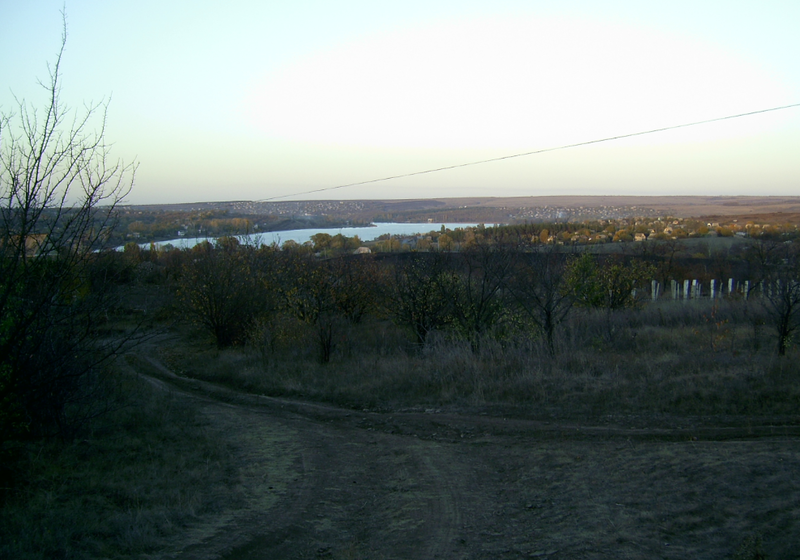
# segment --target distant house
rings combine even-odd
[[[25,242],[25,251],[27,257],[41,257],[39,256],[51,257],[55,256],[57,252],[51,241],[48,238],[48,234],[34,234],[26,237]]]
[[[371,252],[370,248],[369,247],[361,246],[363,247],[359,247],[353,251],[353,254],[370,254]]]
[[[24,254],[25,258],[33,258],[41,256],[52,256],[56,254],[54,247],[49,243],[47,234],[31,234],[24,237]],[[21,240],[18,237],[9,239],[10,243],[10,249],[12,254],[16,254],[16,250],[23,249],[16,244]],[[5,246],[4,240],[0,238],[0,247]]]

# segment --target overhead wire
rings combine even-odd
[[[728,120],[799,107],[800,103],[762,109],[736,114],[636,132],[623,134],[586,141],[518,153],[462,163],[445,166],[373,179],[281,195],[257,200],[254,202],[266,202],[285,198],[335,190],[432,173],[495,162],[584,146],[673,130]]]

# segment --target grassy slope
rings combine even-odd
[[[182,375],[216,382],[254,393],[318,400],[355,408],[393,409],[438,406],[501,406],[525,415],[574,416],[589,419],[610,415],[742,416],[771,418],[794,417],[800,410],[800,373],[796,353],[781,360],[774,356],[774,337],[757,310],[740,302],[724,303],[713,309],[707,302],[685,304],[669,302],[640,311],[620,313],[608,323],[602,313],[577,313],[559,335],[559,356],[548,358],[535,335],[484,341],[474,353],[467,344],[437,336],[425,349],[409,349],[407,341],[395,326],[377,320],[363,325],[341,326],[332,363],[318,364],[315,357],[313,336],[282,326],[283,332],[270,332],[270,342],[221,352],[211,347],[198,332],[194,343],[164,351],[164,359]]]
[[[423,350],[409,347],[406,335],[388,322],[376,321],[340,328],[332,364],[317,364],[312,335],[296,325],[281,325],[247,347],[219,352],[199,333],[182,328],[181,343],[161,347],[161,357],[179,374],[231,385],[245,391],[323,401],[354,408],[395,409],[442,407],[465,410],[477,408],[509,414],[618,424],[630,427],[654,427],[692,424],[754,426],[796,423],[800,402],[800,375],[797,349],[784,359],[774,357],[772,334],[756,311],[741,302],[724,302],[715,311],[705,303],[670,303],[618,315],[610,323],[600,314],[578,314],[559,334],[559,356],[547,358],[533,332],[523,337],[483,342],[476,354],[467,345],[438,336]],[[129,405],[107,417],[74,442],[29,443],[12,449],[18,457],[13,491],[5,491],[0,536],[0,558],[82,558],[137,557],[159,551],[177,535],[198,530],[210,519],[246,506],[247,494],[232,454],[230,434],[221,433],[196,408],[155,389],[128,373],[120,372]]]

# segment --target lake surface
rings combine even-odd
[[[312,236],[318,233],[327,233],[333,235],[341,234],[347,237],[357,236],[364,242],[374,240],[384,234],[399,235],[423,234],[433,231],[440,231],[442,226],[451,230],[459,228],[474,227],[478,223],[378,223],[370,227],[314,228],[257,233],[248,235],[235,236],[242,241],[264,245],[276,244],[281,245],[290,240],[300,244],[310,241]],[[178,248],[190,248],[209,238],[202,237],[200,238],[179,238],[155,243],[157,247],[170,244]],[[147,248],[150,244],[143,244],[142,247]]]

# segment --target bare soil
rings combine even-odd
[[[128,362],[154,384],[197,403],[215,431],[230,441],[237,480],[250,498],[237,509],[206,517],[163,552],[162,558],[209,559],[353,559],[688,558],[732,558],[751,534],[760,537],[767,558],[796,558],[800,547],[800,428],[754,419],[607,418],[590,423],[569,419],[551,421],[506,417],[490,410],[436,410],[383,413],[347,410],[323,405],[249,395],[175,375],[151,352],[142,350]]]

